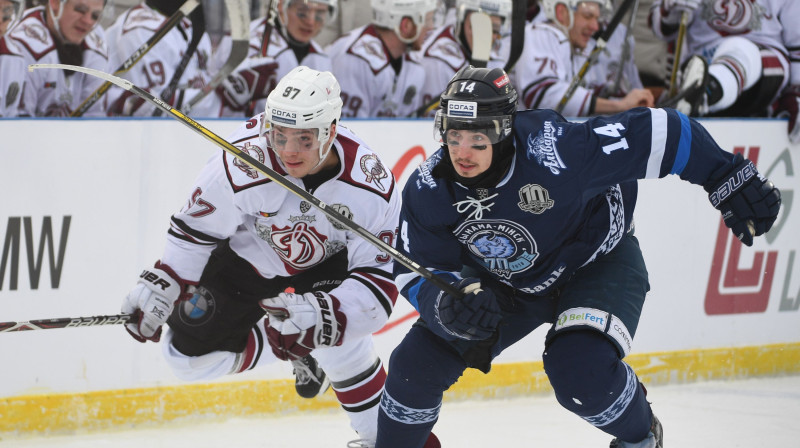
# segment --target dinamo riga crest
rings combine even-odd
[[[535,241],[526,229],[517,223],[505,220],[475,220],[462,223],[454,233],[460,242],[467,247],[472,255],[482,260],[487,270],[500,278],[509,279],[512,275],[517,274],[531,268],[538,255]]]

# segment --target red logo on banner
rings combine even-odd
[[[764,312],[767,307],[774,277],[778,251],[758,251],[754,253],[752,265],[748,268],[740,269],[739,264],[743,244],[736,239],[720,217],[720,221],[705,300],[705,310],[708,315],[733,314]],[[734,147],[734,153],[741,153],[757,165],[760,147],[754,146],[749,148],[749,154],[744,154],[745,147]]]

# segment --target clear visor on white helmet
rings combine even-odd
[[[459,34],[464,21],[471,12],[482,12],[490,16],[498,17],[500,19],[498,28],[495,21],[492,21],[493,29],[493,33],[503,36],[510,32],[510,25],[513,5],[511,0],[459,0],[456,2],[457,14],[457,34]]]
[[[286,23],[287,18],[286,14],[292,14],[303,22],[307,22],[311,20],[317,23],[326,24],[335,19],[338,11],[338,6],[336,0],[285,0],[281,17],[281,21]]]
[[[267,131],[267,137],[270,147],[279,152],[297,152],[318,151],[321,144],[319,140],[319,128],[305,129],[301,129],[283,126],[274,122]]]

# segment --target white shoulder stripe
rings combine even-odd
[[[651,114],[652,136],[650,154],[648,160],[646,174],[645,178],[658,178],[659,176],[662,163],[665,151],[667,136],[667,114],[665,110],[660,109],[650,108]]]

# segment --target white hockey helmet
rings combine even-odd
[[[340,85],[332,73],[327,71],[321,72],[305,66],[298,66],[293,69],[282,78],[268,96],[266,103],[265,114],[263,122],[262,134],[269,132],[274,125],[299,129],[318,129],[317,138],[320,143],[319,152],[320,161],[318,165],[322,163],[332,146],[328,144],[331,134],[332,124],[337,124],[340,119],[342,107],[341,90]]]
[[[318,3],[327,6],[329,11],[328,15],[325,19],[326,24],[335,19],[338,13],[338,0],[285,0],[280,3],[284,6],[279,12],[279,17],[282,22],[286,24],[285,9],[287,8],[292,4],[296,2],[301,3]]]
[[[372,23],[378,26],[394,30],[400,39],[407,43],[415,42],[426,21],[426,17],[428,13],[436,11],[437,7],[437,0],[371,0],[371,4],[373,12],[373,18]],[[404,17],[410,17],[417,26],[418,31],[417,35],[410,39],[405,39],[400,36],[399,25]]]
[[[463,24],[468,12],[483,12],[491,16],[499,16],[502,20],[502,26],[500,32],[501,36],[509,33],[513,6],[512,0],[457,0],[455,4],[457,17],[456,26],[456,37],[460,34]]]
[[[3,31],[0,35],[1,36],[8,32],[21,18],[26,5],[24,0],[7,0],[4,2],[0,2],[0,26],[4,26]]]
[[[574,13],[578,8],[581,3],[597,3],[600,7],[601,15],[612,9],[610,0],[539,0],[541,6],[544,11],[547,18],[557,24],[559,23],[556,17],[556,6],[559,4],[564,4],[567,8],[569,15],[569,28],[571,29],[574,23]]]

